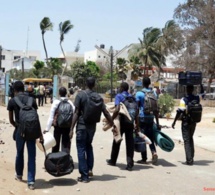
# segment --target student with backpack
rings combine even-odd
[[[89,77],[86,81],[87,89],[79,92],[76,97],[74,102],[75,106],[75,111],[73,117],[70,133],[71,140],[73,136],[73,130],[77,121],[76,130],[76,142],[78,158],[79,168],[79,173],[82,175],[76,179],[80,182],[87,183],[89,182],[89,177],[93,176],[94,157],[92,143],[93,139],[96,129],[96,123],[100,122],[100,119],[102,112],[106,118],[109,122],[111,126],[114,126],[113,121],[110,115],[106,109],[104,102],[101,96],[94,91],[95,83],[95,77]]]
[[[133,170],[132,169],[134,164],[133,160],[134,152],[134,142],[133,133],[135,128],[137,132],[138,122],[138,107],[136,102],[132,95],[128,93],[129,87],[129,86],[126,82],[122,82],[120,86],[120,93],[117,94],[115,98],[115,110],[112,116],[113,121],[118,115],[120,110],[120,103],[123,103],[126,107],[131,118],[131,120],[130,120],[125,116],[121,115],[120,118],[120,129],[121,137],[125,132],[126,150],[127,164],[126,169],[129,171]],[[111,155],[110,159],[106,160],[107,164],[115,167],[118,156],[120,148],[121,142],[116,143],[115,139],[113,141]],[[137,126],[134,126],[134,122],[135,124]]]
[[[195,154],[193,137],[195,130],[196,126],[196,122],[197,123],[201,121],[202,109],[202,107],[200,103],[200,97],[196,95],[193,95],[194,87],[193,85],[187,85],[186,87],[187,95],[180,100],[180,105],[178,109],[177,110],[175,118],[172,124],[172,127],[174,130],[176,122],[180,117],[182,119],[182,123],[181,127],[182,131],[182,136],[184,141],[184,145],[186,157],[186,162],[184,162],[188,165],[193,165],[194,161],[194,152]]]
[[[156,119],[157,129],[160,129],[159,121],[158,116],[159,111],[157,101],[157,94],[148,86],[152,83],[151,82],[150,78],[146,77],[144,77],[142,81],[143,88],[142,91],[138,91],[136,94],[136,101],[138,105],[139,109],[139,124],[141,132],[145,134],[151,141],[151,144],[149,145],[152,155],[152,162],[153,164],[157,162],[158,156],[156,150],[156,148],[154,142],[153,128],[154,118]],[[147,149],[146,151],[141,153],[141,155],[142,159],[136,162],[142,164],[146,163],[147,159]]]
[[[62,146],[61,151],[66,151],[64,152],[70,153],[71,143],[69,135],[73,115],[74,111],[75,108],[73,103],[66,97],[67,93],[67,91],[65,87],[61,87],[59,90],[60,100],[57,99],[53,101],[51,108],[49,117],[46,128],[43,133],[45,133],[49,131],[52,125],[54,126],[54,137],[56,141],[56,145],[52,148],[52,152],[59,152],[60,146],[60,139],[62,143],[61,146]]]
[[[14,136],[16,143],[17,154],[16,155],[15,168],[16,172],[15,179],[18,181],[22,181],[24,166],[24,146],[26,142],[28,154],[28,161],[27,182],[29,190],[34,190],[35,177],[36,169],[36,139],[40,137],[40,142],[43,142],[43,138],[40,125],[38,116],[36,111],[38,107],[34,98],[28,96],[24,91],[24,85],[21,81],[17,81],[13,84],[14,88],[15,97],[9,100],[7,109],[9,112],[9,120],[11,124],[15,127]],[[13,117],[15,113],[15,122]]]

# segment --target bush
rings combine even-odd
[[[158,101],[158,105],[160,109],[160,116],[162,117],[166,115],[168,113],[172,114],[170,113],[172,112],[174,108],[175,102],[172,96],[166,93],[161,95],[160,94]]]

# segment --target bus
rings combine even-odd
[[[28,85],[29,83],[33,83],[34,85],[38,85],[40,83],[47,85],[53,84],[52,83],[52,79],[46,78],[27,78],[23,79],[23,81],[24,85]]]

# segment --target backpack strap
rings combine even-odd
[[[33,102],[33,98],[32,97],[28,97],[27,106],[31,106],[32,108]]]
[[[25,107],[24,106],[24,105],[17,96],[13,98],[15,99],[14,100],[17,105],[21,108]]]

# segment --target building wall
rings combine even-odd
[[[28,51],[28,53],[26,54],[21,50],[7,50],[3,49],[2,52],[2,68],[5,68],[5,72],[8,71],[13,68],[13,61],[23,57],[27,57],[35,61],[36,60],[41,60],[41,56],[40,51]]]
[[[15,69],[20,70],[22,69],[22,60],[24,64],[24,70],[28,70],[32,68],[33,68],[33,63],[34,65],[35,60],[32,60],[34,59],[23,57],[25,58],[20,58],[14,61],[13,64],[13,68],[17,68]]]

